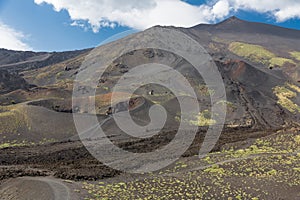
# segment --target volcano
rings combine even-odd
[[[0,176],[1,180],[26,176],[46,176],[51,178],[38,179],[24,178],[15,179],[0,186],[0,197],[14,193],[14,186],[23,187],[21,191],[29,190],[22,183],[37,185],[36,182],[55,187],[56,192],[62,185],[79,191],[86,187],[91,194],[90,185],[83,181],[104,179],[105,187],[109,188],[105,178],[110,177],[113,185],[121,179],[129,186],[139,182],[138,178],[108,167],[91,156],[80,139],[85,140],[94,145],[93,141],[103,141],[97,135],[97,131],[100,126],[112,143],[129,152],[138,153],[152,152],[165,146],[175,138],[181,120],[197,126],[198,131],[192,145],[184,154],[180,161],[167,169],[168,176],[155,174],[158,181],[163,185],[167,182],[171,184],[174,178],[179,177],[179,184],[200,180],[186,180],[187,173],[195,173],[208,185],[213,184],[212,177],[216,174],[222,175],[234,191],[239,191],[240,187],[236,183],[247,178],[249,186],[261,185],[260,192],[248,191],[268,199],[280,198],[285,199],[292,195],[295,200],[299,197],[299,181],[296,176],[299,170],[300,76],[300,31],[266,24],[244,21],[234,16],[218,24],[202,24],[189,28],[157,26],[93,49],[64,52],[23,52],[0,49]],[[151,48],[139,49],[123,54],[109,64],[98,81],[96,87],[88,86],[80,89],[95,91],[95,97],[88,97],[96,102],[90,110],[81,105],[82,99],[72,96],[76,78],[83,70],[98,70],[98,68],[81,67],[90,56],[99,61],[107,59],[99,56],[107,49],[114,54],[128,44],[128,40],[151,39],[142,37],[158,30],[163,31],[170,30],[185,34],[199,44],[217,67],[225,87],[226,101],[219,101],[227,106],[224,128],[219,140],[206,160],[198,160],[193,157],[198,153],[209,126],[214,126],[213,116],[218,115],[210,110],[213,104],[210,97],[215,91],[206,85],[203,77],[196,72],[191,63],[181,56],[169,51]],[[126,91],[115,91],[114,87],[124,75],[128,80],[134,77],[125,76],[138,66],[152,63],[166,65],[183,75],[195,91],[196,100],[182,90],[179,97],[170,89],[157,84],[139,84],[136,90],[131,95]],[[150,111],[153,105],[164,107],[167,115],[164,127],[153,137],[140,138],[129,135],[118,127],[114,116],[127,111],[137,125],[146,127],[151,121]],[[200,113],[194,113],[192,107],[188,107],[189,115],[180,118],[180,99],[185,99],[187,105],[200,104]],[[74,123],[73,115],[86,116],[86,130],[79,134]],[[137,75],[140,80],[147,80],[154,71],[151,67],[145,68],[143,72]],[[68,185],[55,179],[69,179],[78,181],[77,185]],[[155,189],[154,182],[149,183],[150,175],[144,174],[141,178]],[[154,76],[162,79],[169,76],[169,70]],[[231,179],[225,172],[231,173],[230,168],[243,171],[232,175]],[[95,115],[99,123],[92,124],[89,115]],[[158,131],[153,127],[146,130],[148,135]],[[257,164],[270,166],[259,171]],[[98,192],[104,195],[109,189],[101,191],[102,185]],[[218,188],[215,193],[221,195],[222,188]],[[280,180],[284,187],[276,187]],[[211,160],[220,164],[216,165],[210,164]],[[197,167],[200,161],[205,167]],[[255,196],[243,196],[248,200]],[[112,157],[109,162],[118,162]],[[279,175],[286,174],[287,180]],[[80,199],[80,193],[73,195]],[[116,189],[124,186],[120,183]],[[272,191],[278,191],[275,197]],[[133,178],[137,181],[129,183]]]

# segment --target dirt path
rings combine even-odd
[[[66,185],[59,181],[48,177],[23,177],[21,178],[13,179],[9,180],[0,186],[0,195],[2,200],[58,200],[70,200],[70,193],[69,189]]]
[[[0,69],[1,68],[7,67],[20,65],[30,63],[37,62],[41,62],[46,60],[52,56],[52,54],[48,53],[40,56],[35,56],[25,61],[23,61],[15,63],[0,65]]]

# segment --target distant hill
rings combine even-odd
[[[43,67],[52,65],[66,60],[71,59],[86,52],[90,51],[90,49],[84,50],[71,51],[63,52],[41,52],[19,51],[15,51],[3,49],[0,49],[0,68],[5,69],[11,71],[23,71],[33,69],[37,69]]]

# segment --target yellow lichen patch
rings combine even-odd
[[[190,120],[190,124],[197,126],[208,126],[216,124],[216,121],[211,118],[211,113],[207,110],[204,111],[200,113],[196,116],[196,120]]]
[[[221,175],[225,174],[225,170],[224,169],[219,167],[219,166],[215,164],[216,165],[212,165],[214,166],[208,168],[204,170],[204,172],[211,173],[215,173],[219,175]]]
[[[287,83],[287,86],[294,90],[295,91],[299,93],[300,93],[300,87],[297,86],[292,84]]]
[[[291,54],[291,56],[299,61],[300,61],[300,52],[294,51],[289,53]]]
[[[21,147],[35,145],[35,143],[26,141],[25,140],[20,142],[18,142],[16,140],[12,141],[10,143],[10,141],[0,144],[0,149],[2,149],[12,147]]]
[[[210,126],[216,124],[216,121],[211,117],[212,115],[210,111],[206,110],[204,110],[204,111],[197,114],[197,113],[182,114],[181,117],[179,115],[181,114],[177,114],[177,117],[176,115],[175,120],[179,122],[181,121],[184,123],[191,124],[189,125],[202,127],[206,126]]]
[[[267,64],[269,61],[271,59],[277,56],[273,53],[267,50],[261,46],[257,45],[250,44],[238,42],[234,42],[229,45],[229,50],[235,54],[239,56],[244,57],[252,61],[264,64]]]
[[[296,135],[298,136],[295,136],[294,141],[297,143],[295,144],[300,144],[300,135]]]
[[[263,47],[264,46],[250,44],[239,42],[234,42],[229,45],[229,50],[233,53],[241,57],[243,57],[253,62],[260,63],[266,65],[271,68],[274,67],[282,67],[286,64],[291,64],[296,65],[296,64],[292,59],[280,57],[276,55],[272,52]]]
[[[275,58],[271,58],[270,61],[270,67],[274,67],[279,66],[281,67],[285,65],[286,64],[291,64],[296,65],[296,64],[293,60],[285,58],[277,57],[273,57]]]
[[[293,113],[300,112],[300,106],[293,102],[291,99],[296,97],[297,96],[296,92],[294,92],[287,88],[283,86],[278,86],[274,88],[274,93],[277,97],[279,99],[278,102],[282,107],[287,109],[288,110]]]

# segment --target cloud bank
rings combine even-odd
[[[300,1],[298,0],[227,0],[232,8],[237,11],[240,10],[251,10],[260,13],[268,13],[272,16],[278,21],[276,22],[283,22],[290,19],[296,18],[300,18]]]
[[[202,23],[211,23],[225,18],[232,14],[241,10],[250,11],[254,11],[260,13],[266,13],[275,18],[279,23],[294,18],[300,18],[300,0],[217,0],[209,1],[205,4],[197,6],[189,4],[187,2],[180,0],[128,0],[124,1],[120,0],[35,0],[36,5],[37,4],[47,3],[52,5],[56,11],[67,10],[71,18],[75,22],[71,25],[78,25],[82,26],[82,21],[87,21],[91,26],[94,32],[96,32],[103,27],[114,27],[117,25],[126,26],[137,29],[145,29],[155,25],[169,25],[185,27],[190,27]]]
[[[21,50],[25,51],[28,50],[32,50],[32,48],[24,42],[24,39],[26,39],[25,35],[23,33],[16,30],[1,22],[0,23],[0,48],[3,48],[13,50]]]

